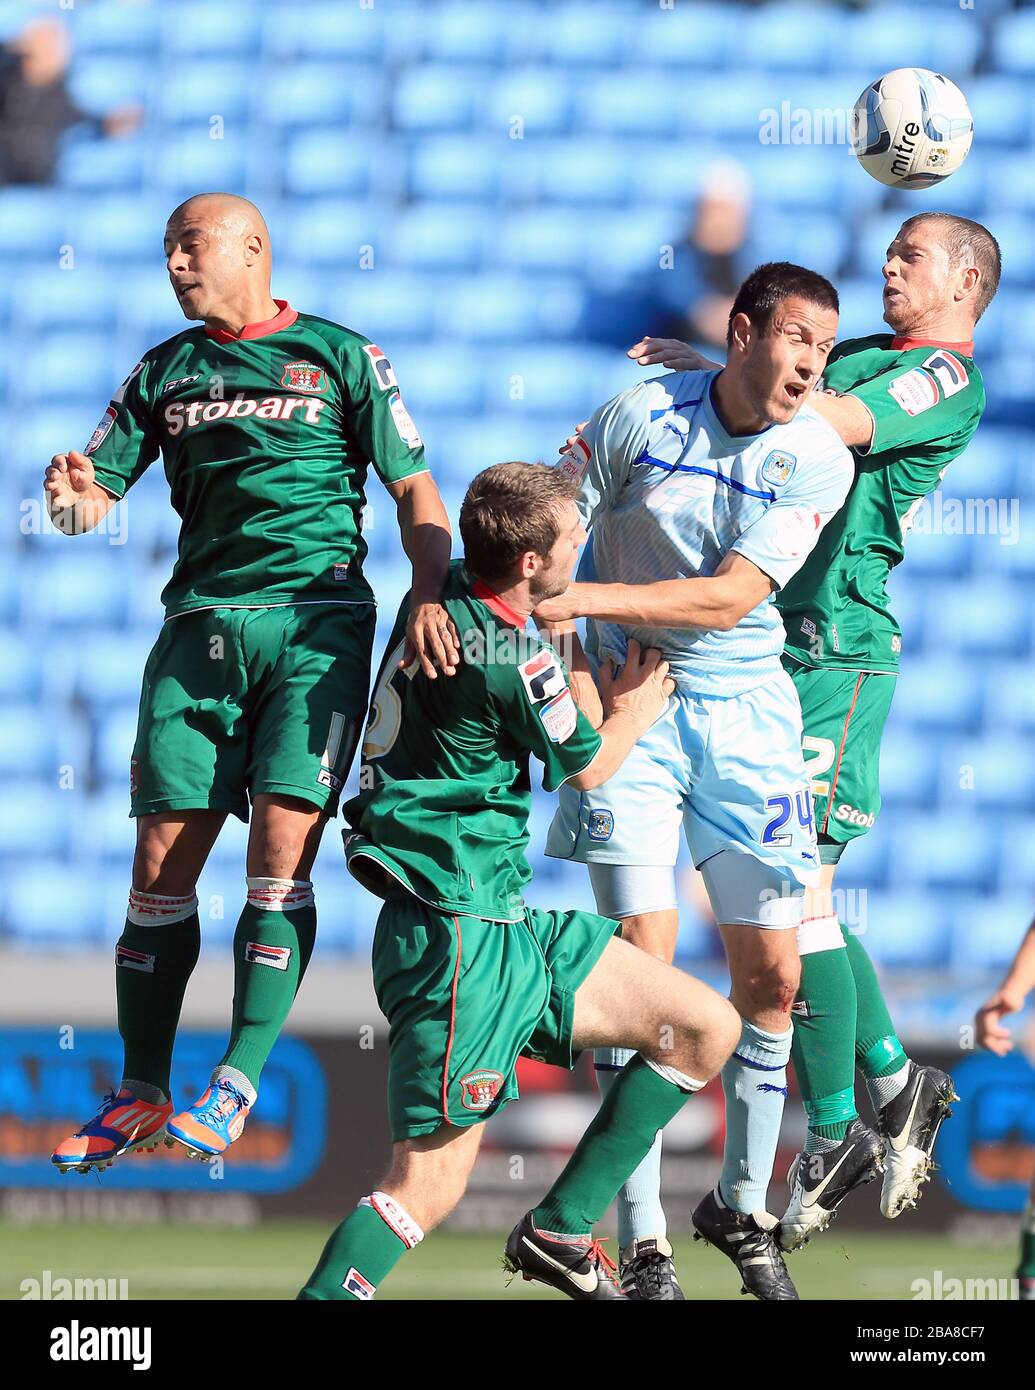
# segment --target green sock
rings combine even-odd
[[[852,972],[843,947],[806,951],[801,957],[801,983],[792,1015],[793,1029],[792,1058],[808,1121],[810,1136],[839,1143],[857,1113],[854,1096],[856,1012],[856,992]],[[836,924],[833,918],[814,920],[831,924],[836,932]],[[804,923],[801,934],[805,935],[815,922]]]
[[[267,878],[249,878],[248,900],[239,919],[234,938],[235,982],[231,1035],[219,1068],[232,1068],[242,1073],[257,1091],[260,1073],[287,1017],[311,955],[316,936],[316,912],[311,883]],[[272,907],[265,904],[275,902],[284,906]]]
[[[841,929],[846,945],[847,958],[855,980],[857,999],[857,1014],[855,1052],[857,1066],[867,1080],[889,1075],[901,1069],[908,1060],[890,1017],[873,965],[859,939],[842,924]]]
[[[200,952],[200,928],[195,895],[177,898],[131,890],[128,918],[115,950],[118,1027],[125,1048],[123,1078],[153,1086],[169,1097],[171,1060],[184,993]]]
[[[1020,1248],[1020,1261],[1017,1272],[1017,1277],[1021,1279],[1035,1278],[1035,1194],[1030,1198],[1025,1212],[1024,1223],[1022,1228]]]
[[[374,1193],[363,1201],[335,1230],[327,1242],[315,1269],[298,1295],[300,1301],[318,1300],[363,1301],[371,1299],[377,1288],[402,1256],[423,1238],[423,1234],[401,1208],[383,1193]]]
[[[537,1228],[572,1235],[588,1234],[653,1145],[658,1133],[682,1108],[688,1098],[688,1089],[699,1089],[702,1083],[690,1082],[687,1089],[655,1071],[638,1053],[623,1069],[606,1094],[602,1104],[566,1166],[532,1216]]]

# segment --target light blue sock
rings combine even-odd
[[[621,1251],[638,1238],[667,1235],[667,1224],[661,1201],[661,1169],[662,1135],[659,1131],[653,1146],[620,1190],[617,1198],[618,1216],[618,1243]],[[635,1054],[633,1050],[618,1048],[601,1048],[594,1052],[594,1065],[601,1092],[605,1094],[623,1067]]]
[[[774,1165],[787,1089],[786,1068],[790,1055],[793,1030],[778,1034],[769,1033],[745,1020],[737,1049],[721,1071],[726,1107],[726,1135],[719,1189],[723,1201],[733,1210],[746,1214],[765,1209],[768,1187]]]

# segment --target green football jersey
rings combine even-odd
[[[402,401],[391,364],[380,348],[358,334],[322,318],[298,313],[278,299],[279,315],[265,323],[246,325],[239,336],[201,326],[181,332],[148,352],[116,393],[86,448],[101,486],[120,499],[161,452],[174,506],[182,521],[176,565],[162,596],[168,616],[211,606],[262,606],[312,601],[371,602],[373,595],[361,572],[366,546],[360,531],[365,479],[370,464],[386,484],[426,470],[422,443]]]
[[[404,600],[376,684],[362,751],[360,793],[343,808],[356,834],[345,839],[350,871],[372,891],[384,897],[393,881],[440,911],[513,923],[523,918],[523,889],[532,875],[525,856],[531,796],[528,759],[531,752],[544,764],[543,786],[550,792],[584,769],[595,756],[602,739],[575,704],[562,661],[551,646],[527,631],[520,617],[456,561],[451,567],[442,599],[459,633],[463,660],[455,676],[428,680],[415,663],[404,671],[396,669],[403,650],[408,603]]]
[[[856,477],[843,508],[827,523],[811,556],[775,599],[787,629],[787,654],[811,666],[896,672],[901,648],[901,629],[889,610],[885,586],[891,570],[903,559],[903,538],[918,505],[937,487],[948,465],[963,451],[977,427],[986,402],[982,380],[972,357],[973,344],[949,344],[879,335],[840,343],[832,352],[823,376],[823,385],[861,400],[873,417],[874,431],[870,449],[855,449]]]

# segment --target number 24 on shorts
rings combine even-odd
[[[762,833],[761,843],[765,845],[786,846],[792,842],[792,835],[780,833],[790,820],[795,811],[799,825],[811,835],[814,830],[814,819],[811,792],[806,788],[797,792],[793,796],[785,795],[768,798],[765,803],[765,810],[776,812],[767,823]]]

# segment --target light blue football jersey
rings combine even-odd
[[[713,575],[728,551],[740,552],[782,588],[801,566],[816,544],[821,528],[842,506],[853,479],[854,460],[836,432],[807,404],[788,424],[774,424],[755,436],[729,436],[714,407],[713,388],[718,370],[666,374],[623,392],[597,410],[558,466],[580,484],[579,508],[590,537],[577,574],[580,581],[635,584]],[[771,594],[729,631],[625,626],[588,621],[587,649],[597,660],[609,654],[623,660],[628,637],[661,649],[679,686],[702,694],[733,696],[750,690],[777,674],[786,633]]]

